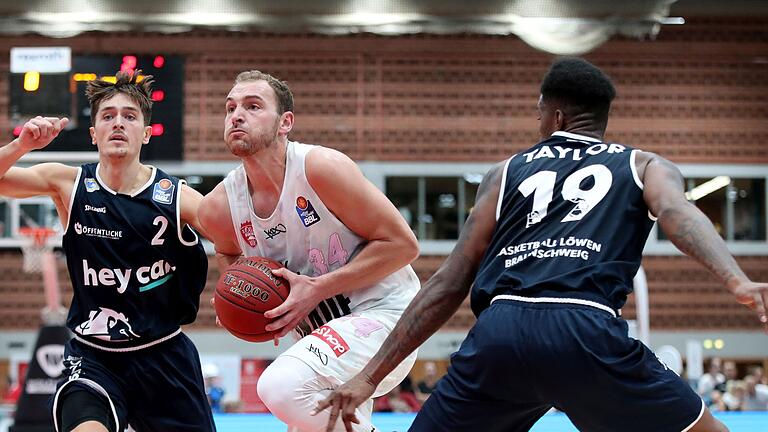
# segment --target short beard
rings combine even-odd
[[[278,120],[271,131],[265,131],[256,136],[248,136],[241,139],[227,140],[225,141],[227,146],[232,154],[240,158],[250,156],[262,150],[270,148],[277,142],[278,134]]]

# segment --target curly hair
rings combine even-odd
[[[552,65],[542,81],[540,92],[544,100],[556,100],[561,103],[574,114],[585,112],[592,113],[597,121],[607,121],[611,103],[617,94],[609,77],[598,68],[585,60],[573,57],[564,57],[556,60]]]
[[[145,127],[150,123],[153,102],[151,97],[152,85],[154,80],[152,75],[141,76],[141,69],[134,72],[121,71],[116,74],[116,80],[114,83],[106,80],[93,80],[88,82],[85,93],[89,101],[91,112],[91,124],[95,125],[95,118],[100,105],[103,101],[111,98],[120,93],[125,94],[138,104],[143,115]]]

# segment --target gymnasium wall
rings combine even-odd
[[[185,148],[187,160],[214,160],[231,158],[222,143],[223,101],[237,72],[257,67],[288,81],[295,93],[297,122],[292,138],[306,142],[321,143],[341,150],[358,160],[495,161],[529,146],[537,139],[535,111],[539,82],[553,56],[535,50],[513,36],[450,35],[412,35],[389,37],[365,34],[346,36],[259,34],[200,31],[169,35],[153,33],[88,33],[72,38],[54,39],[38,36],[0,37],[0,112],[8,112],[9,49],[14,46],[70,45],[75,53],[164,53],[185,55]],[[684,26],[664,26],[655,42],[621,38],[613,39],[586,56],[612,75],[619,92],[611,118],[607,139],[639,146],[679,162],[714,163],[768,163],[768,146],[762,141],[768,130],[768,83],[768,18],[692,18]],[[0,142],[11,140],[8,119],[0,115]]]
[[[199,31],[168,36],[157,33],[87,33],[70,39],[51,39],[32,35],[0,37],[0,112],[8,112],[9,49],[14,46],[69,45],[75,53],[164,53],[185,55],[184,114],[185,159],[189,161],[231,160],[222,140],[223,101],[237,72],[255,67],[289,81],[295,95],[297,120],[292,139],[334,147],[361,161],[440,161],[491,162],[528,147],[537,140],[536,104],[539,81],[553,57],[530,48],[515,37],[464,35],[413,35],[388,37],[365,34],[339,37],[299,34],[255,34]],[[586,56],[612,76],[619,93],[612,112],[607,139],[641,147],[681,163],[744,164],[768,164],[768,102],[768,19],[744,17],[714,18],[693,17],[683,26],[664,26],[655,42],[616,38]],[[650,289],[651,329],[759,329],[751,312],[740,306],[700,267],[685,257],[649,256],[644,261]],[[40,278],[20,273],[21,255],[17,249],[0,250],[0,329],[37,328],[43,300]],[[742,256],[738,259],[751,277],[768,281],[768,246],[764,256]],[[200,317],[194,328],[213,328],[213,313],[208,301],[217,272],[213,270],[203,298]],[[442,262],[443,256],[423,256],[413,265],[424,281]],[[446,326],[450,329],[467,329],[474,321],[466,303]],[[12,140],[11,128],[6,115],[0,115],[0,143]],[[67,275],[62,266],[60,276],[67,300],[72,296]],[[634,317],[632,298],[624,316]]]

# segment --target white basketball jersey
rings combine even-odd
[[[245,171],[242,165],[230,172],[224,181],[233,223],[239,245],[244,256],[263,256],[282,263],[293,272],[309,276],[318,276],[334,270],[346,264],[366,245],[366,241],[351,231],[329,211],[309,184],[305,171],[305,157],[315,146],[289,141],[287,146],[286,167],[285,177],[279,201],[273,213],[266,219],[259,218],[254,212]],[[355,312],[375,308],[393,311],[403,311],[418,291],[420,283],[411,266],[407,265],[374,285],[356,290],[324,300],[296,330],[303,336],[333,319]]]

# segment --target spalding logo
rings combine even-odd
[[[262,262],[254,261],[247,259],[241,259],[237,261],[237,264],[241,264],[258,270],[262,273],[277,287],[283,286],[280,279],[276,278],[272,272],[270,267]]]

